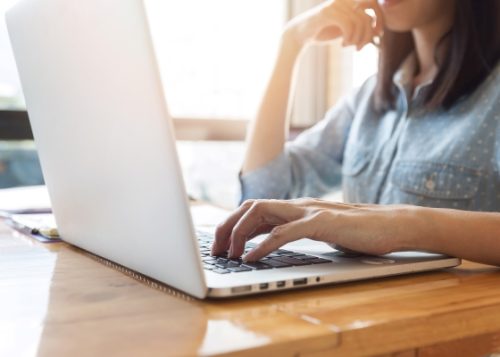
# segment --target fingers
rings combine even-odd
[[[326,41],[338,38],[342,36],[342,32],[340,28],[337,26],[331,26],[322,30],[315,38],[319,41]]]
[[[278,226],[286,224],[290,222],[300,220],[307,216],[314,218],[318,216],[317,213],[323,211],[344,211],[358,208],[354,205],[336,203],[314,199],[306,198],[286,201],[268,200],[253,200],[247,201],[238,208],[228,219],[217,227],[215,241],[212,248],[212,255],[219,255],[229,251],[229,257],[234,258],[240,257],[243,254],[246,242],[261,234],[268,233]],[[309,231],[309,238],[314,238],[312,231]]]
[[[251,208],[247,210],[234,227],[230,239],[229,258],[235,258],[239,257],[243,254],[246,242],[256,235],[258,226],[260,231],[265,231],[265,228],[269,229],[275,226],[283,224],[287,222],[299,219],[303,216],[303,209],[291,203],[283,201],[269,200],[271,201],[258,201],[253,204]]]
[[[229,238],[230,238],[233,228],[243,215],[251,208],[255,201],[249,200],[245,202],[236,210],[223,222],[217,227],[215,234],[215,240],[212,247],[212,255],[219,255],[229,250],[230,243]]]
[[[342,46],[350,46],[355,42],[356,34],[359,30],[357,21],[355,13],[352,9],[347,6],[343,5],[339,5],[336,12],[340,13],[345,20],[342,22],[340,27],[342,31]]]
[[[331,20],[336,23],[337,23],[342,33],[343,41],[343,46],[355,45],[358,50],[362,48],[367,44],[371,42],[374,34],[372,27],[373,23],[373,19],[364,12],[366,7],[365,3],[361,3],[348,1],[339,1],[335,3],[335,8],[331,8],[330,12]],[[333,16],[333,12],[335,12],[335,16]]]
[[[324,15],[326,18],[325,22],[338,27],[342,35],[343,46],[348,46],[352,43],[354,35],[355,29],[355,21],[353,20],[352,11],[349,7],[341,2],[336,2],[335,7],[325,9]]]
[[[274,228],[268,237],[264,241],[246,255],[242,260],[251,262],[256,261],[268,255],[282,246],[293,241],[305,238],[314,228],[310,227],[315,223],[310,218],[304,218]]]
[[[375,14],[375,22],[372,21],[372,31],[375,36],[379,36],[382,35],[384,27],[384,19],[383,12],[378,4],[378,2],[374,0],[355,0],[358,7],[364,10],[372,10]]]
[[[371,26],[372,20],[368,15],[359,13],[358,15],[360,19],[359,21],[361,25],[359,27],[355,44],[357,51],[361,50],[364,46],[371,42],[373,35]]]
[[[384,26],[385,26],[384,21],[384,17],[383,12],[377,2],[372,0],[368,1],[364,0],[364,2],[368,5],[364,8],[366,9],[370,9],[374,11],[375,15],[375,23],[373,27],[373,31],[376,36],[380,36],[383,34]]]
[[[343,14],[343,15],[349,18],[351,22],[352,26],[349,36],[344,36],[344,46],[348,46],[353,45],[359,46],[361,40],[366,29],[366,25],[363,19],[363,13],[355,6],[350,2],[343,2],[341,1],[338,3],[339,9]]]

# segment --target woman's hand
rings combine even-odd
[[[322,241],[366,254],[381,255],[400,250],[410,247],[416,233],[415,229],[409,228],[418,224],[418,217],[415,213],[416,208],[409,206],[392,206],[352,205],[333,203],[315,199],[299,199],[289,201],[267,200],[251,200],[246,202],[217,228],[215,242],[212,248],[212,255],[218,255],[227,251],[230,258],[238,258],[243,254],[245,245],[247,241],[261,234],[270,233],[264,241],[243,258],[247,261],[256,261],[284,245],[293,241],[304,238]]]
[[[290,38],[297,44],[302,47],[312,42],[321,42],[330,41],[342,37],[344,46],[354,45],[359,49],[372,42],[375,36],[380,36],[383,28],[382,21],[382,13],[376,1],[372,0],[328,0],[313,8],[301,14],[290,21],[285,28],[285,38]],[[364,12],[368,9],[372,9],[376,15],[375,20]]]

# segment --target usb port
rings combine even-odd
[[[251,286],[250,285],[246,286],[232,287],[231,292],[236,294],[240,293],[244,293],[252,291],[251,290]]]
[[[276,284],[277,288],[280,288],[285,287],[286,283],[285,281],[278,281]]]
[[[304,278],[300,279],[295,279],[293,282],[293,284],[294,286],[305,285],[307,284],[307,278]]]
[[[261,291],[262,290],[267,290],[269,288],[269,284],[267,283],[263,283],[259,285]]]

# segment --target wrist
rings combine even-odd
[[[432,215],[432,210],[424,207],[414,206],[402,206],[396,216],[399,226],[397,242],[399,251],[409,250],[412,251],[426,251],[430,249],[428,242],[429,238],[431,238],[432,226],[432,218],[429,216]]]
[[[281,38],[281,46],[282,50],[286,51],[286,52],[294,54],[298,56],[306,45],[301,39],[295,26],[287,26],[283,32]]]

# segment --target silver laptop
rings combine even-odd
[[[323,244],[310,245],[300,242],[294,247],[281,249],[256,264],[244,265],[241,261],[212,257],[208,254],[212,238],[210,234],[198,235],[193,225],[176,149],[172,121],[167,108],[148,25],[146,8],[142,0],[22,0],[7,13],[7,22],[36,142],[58,229],[64,240],[100,256],[199,298],[219,298],[416,272],[455,266],[461,262],[457,259],[438,255],[410,252],[378,257],[352,257],[335,251]]]

